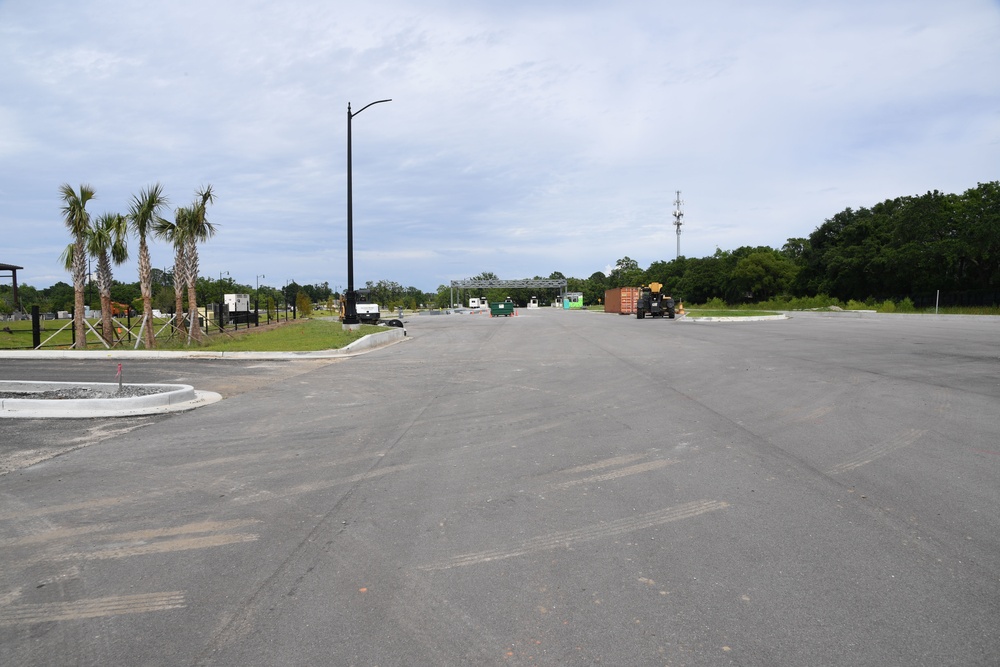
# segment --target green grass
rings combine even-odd
[[[214,333],[197,349],[209,351],[313,351],[342,348],[366,335],[385,331],[384,327],[365,325],[354,331],[345,331],[339,321],[317,320],[298,320],[264,328],[252,328],[236,332]],[[190,349],[179,341],[161,343],[160,349]]]
[[[300,320],[246,329],[209,332],[202,345],[186,345],[186,339],[169,338],[166,330],[157,339],[157,349],[166,350],[245,351],[312,351],[341,348],[369,334],[384,331],[383,327],[363,325],[356,331],[344,331],[340,322],[324,320]],[[0,349],[30,348],[32,341],[30,320],[0,323]],[[47,343],[44,349],[70,349],[72,332],[68,327]],[[48,320],[42,322],[41,342],[45,342],[48,337],[70,321],[67,320]],[[88,349],[93,350],[107,349],[91,333],[87,337]],[[132,350],[135,344],[138,327],[133,330],[133,340],[114,349],[120,350]],[[157,321],[155,329],[159,330],[165,322]],[[6,326],[12,333],[2,331]],[[142,344],[138,349],[146,349]]]

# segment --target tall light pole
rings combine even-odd
[[[373,102],[352,113],[350,103],[348,103],[347,116],[347,256],[348,284],[345,296],[345,313],[341,323],[344,329],[356,329],[361,325],[356,311],[357,295],[354,288],[353,257],[353,211],[352,188],[352,118],[371,106],[381,103],[393,101],[390,98]]]

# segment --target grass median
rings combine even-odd
[[[242,351],[279,352],[304,352],[343,348],[366,335],[386,331],[384,327],[362,324],[359,329],[345,332],[340,321],[300,319],[289,322],[280,322],[247,329],[219,331],[208,331],[204,341],[200,344],[187,345],[185,339],[162,330],[157,339],[157,350]],[[11,333],[0,334],[0,349],[30,349],[31,339],[30,322],[21,321],[4,324],[11,324]],[[42,349],[69,349],[71,345],[71,333],[67,327]],[[87,337],[88,349],[97,351],[107,349],[91,332]],[[133,349],[138,331],[137,326],[133,332],[131,341],[124,341],[114,349],[125,351]],[[60,327],[53,327],[54,321],[45,321],[42,342]],[[160,329],[163,323],[158,323],[156,329]],[[144,346],[140,344],[138,349],[143,350]],[[56,321],[63,325],[67,321]]]

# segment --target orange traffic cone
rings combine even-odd
[[[677,314],[681,315],[685,315],[685,311],[684,309],[683,302],[679,300],[679,305],[678,307]]]

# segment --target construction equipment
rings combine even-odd
[[[644,319],[647,315],[654,318],[667,316],[670,320],[675,318],[675,305],[671,296],[665,294],[661,291],[663,286],[656,281],[646,286],[641,286],[636,304],[636,313],[637,319]]]

